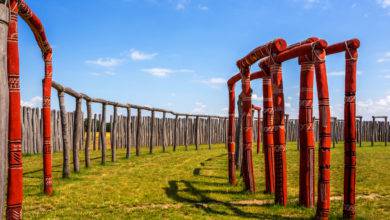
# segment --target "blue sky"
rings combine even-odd
[[[118,101],[171,109],[180,112],[226,114],[228,100],[227,95],[226,80],[238,71],[234,62],[257,46],[278,37],[283,37],[289,44],[314,36],[326,39],[330,44],[356,37],[361,40],[358,68],[358,113],[365,116],[390,114],[390,0],[283,0],[277,1],[255,0],[94,0],[75,1],[47,0],[38,1],[27,0],[30,6],[42,20],[54,50],[54,80],[95,97]],[[43,68],[40,52],[27,25],[21,21],[19,27],[22,86],[22,98],[25,105],[40,105],[41,87]],[[332,114],[342,118],[343,112],[344,82],[344,54],[327,57],[327,65],[331,97]],[[286,105],[286,111],[296,118],[298,103],[299,68],[296,59],[283,64]],[[257,81],[253,84],[255,104],[262,104],[261,81]],[[53,107],[57,107],[57,93],[53,91]],[[72,99],[67,98],[69,111],[74,106]],[[257,65],[252,68],[253,72],[258,69]]]

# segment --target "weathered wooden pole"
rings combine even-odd
[[[87,169],[90,165],[90,147],[91,131],[92,119],[92,115],[91,102],[89,98],[86,102],[87,110],[87,128],[86,126],[87,131],[85,145],[85,165]]]
[[[118,120],[117,109],[117,105],[114,105],[113,108],[114,109],[113,122],[111,128],[111,161],[114,162],[116,161],[116,150],[117,140],[116,135],[117,137]]]
[[[93,138],[92,136],[93,140],[93,149],[95,152],[96,148],[96,135],[97,131],[96,133],[97,129],[97,114],[94,114],[93,125],[93,136],[92,134]]]
[[[173,136],[174,134],[173,139],[173,151],[176,151],[177,143],[177,135],[178,119],[179,115],[177,113],[175,116],[174,125],[174,129],[173,133],[174,131]]]
[[[76,105],[74,121],[73,134],[73,162],[74,172],[78,172],[80,171],[79,164],[79,157],[78,153],[80,146],[80,140],[82,128],[82,115],[81,108],[82,102],[82,98],[80,97],[75,97],[76,99]]]
[[[106,105],[107,105],[106,103],[102,103],[102,110],[101,119],[100,130],[100,134],[101,152],[101,164],[104,165],[105,165],[106,161]]]
[[[185,149],[187,152],[188,148],[188,117],[190,116],[186,115],[185,118],[185,124],[184,137],[184,141]]]
[[[196,116],[195,123],[195,147],[197,151],[199,148],[199,116]]]
[[[68,123],[66,110],[65,105],[64,94],[63,90],[58,90],[58,95],[60,108],[61,120],[62,132],[63,152],[63,166],[62,177],[65,178],[69,178],[70,174],[70,165],[69,156],[70,146],[69,131],[69,127]]]
[[[243,151],[243,136],[242,123],[243,118],[242,103],[242,94],[240,94],[238,99],[237,101],[238,115],[237,124],[234,129],[233,131],[235,131],[235,161],[236,169],[242,171]]]
[[[374,146],[374,142],[375,128],[375,116],[372,116],[372,120],[371,133],[371,146]]]
[[[163,152],[167,151],[166,150],[166,113],[164,110],[163,114],[162,129],[162,144]]]
[[[152,154],[153,152],[153,147],[154,131],[155,115],[155,111],[153,110],[152,109],[151,114],[150,129],[149,146],[149,153]]]
[[[384,134],[385,132],[385,139],[384,137],[385,141],[384,139],[385,142],[385,146],[387,146],[388,132],[388,118],[386,115],[385,120],[385,126],[384,130],[385,128]]]
[[[140,108],[137,108],[137,116],[136,129],[137,127],[136,134],[136,156],[139,156],[140,154],[140,149],[141,133],[141,122],[142,112]]]
[[[209,115],[208,120],[208,140],[209,150],[211,150],[211,138],[212,134],[211,127],[211,118]]]
[[[4,0],[0,2],[0,113],[1,111],[0,118],[0,206],[0,216],[4,216],[3,213],[5,198],[5,192],[7,172],[7,150],[8,130],[8,126],[9,94],[7,76],[7,40],[9,16],[9,10],[7,6],[8,2]]]
[[[130,158],[131,148],[131,108],[129,105],[127,108],[127,119],[126,128],[127,126],[126,133],[127,131],[126,135],[127,139],[126,140],[126,157],[127,159]]]
[[[363,132],[362,130],[363,118],[362,116],[358,116],[359,120],[359,147],[362,147]]]
[[[10,0],[9,8],[10,10],[10,15],[8,37],[7,47],[8,53],[8,57],[7,61],[8,71],[9,99],[9,112],[8,149],[8,177],[7,200],[7,219],[22,219],[23,184],[22,156],[21,145],[21,140],[22,136],[21,131],[20,90],[19,60],[18,39],[18,33],[17,29],[18,23],[18,0]]]

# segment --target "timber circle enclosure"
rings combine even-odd
[[[200,144],[207,144],[210,150],[213,144],[224,143],[226,147],[227,170],[226,181],[233,186],[237,185],[236,169],[241,169],[245,191],[256,192],[253,159],[253,140],[256,140],[256,154],[263,153],[265,180],[264,193],[274,194],[274,203],[283,206],[287,206],[287,174],[286,145],[287,141],[296,141],[299,152],[299,205],[308,208],[316,207],[316,219],[328,219],[331,201],[330,180],[330,167],[331,147],[339,141],[344,140],[344,163],[343,216],[352,219],[356,218],[355,206],[356,164],[356,145],[368,140],[373,147],[375,140],[384,141],[386,146],[389,138],[388,116],[372,116],[372,122],[363,121],[362,116],[356,116],[356,90],[358,51],[361,42],[357,39],[350,39],[330,45],[323,39],[312,37],[294,44],[288,44],[283,38],[278,38],[257,47],[235,63],[239,72],[231,77],[227,82],[229,107],[227,116],[183,113],[129,103],[121,103],[98,98],[94,98],[52,80],[53,69],[52,62],[53,49],[50,45],[41,21],[24,0],[10,0],[0,3],[2,24],[6,24],[8,28],[6,51],[7,63],[6,67],[2,67],[8,74],[8,127],[0,129],[6,130],[8,140],[0,143],[8,146],[8,158],[6,215],[7,219],[22,219],[23,183],[22,154],[42,154],[43,160],[43,192],[49,197],[55,190],[52,178],[52,152],[62,152],[62,178],[69,178],[72,169],[75,173],[80,172],[80,164],[79,151],[84,151],[85,168],[91,166],[90,150],[100,150],[100,164],[106,164],[107,150],[111,150],[111,161],[116,162],[118,154],[116,150],[124,146],[127,160],[131,158],[131,147],[134,142],[135,156],[139,156],[141,146],[148,146],[149,153],[153,155],[156,146],[162,146],[163,152],[167,151],[170,145],[175,152],[178,146],[185,146],[186,151],[192,143],[198,151]],[[44,77],[42,81],[42,109],[21,107],[18,37],[18,20],[19,16],[27,23],[34,35],[41,52],[44,65]],[[345,67],[344,116],[342,120],[331,116],[330,101],[326,63],[326,57],[339,53],[345,53]],[[283,83],[282,63],[296,58],[300,67],[299,119],[290,119],[285,110]],[[262,79],[263,106],[252,105],[252,94],[251,81]],[[75,99],[75,112],[66,112],[65,94]],[[318,116],[313,114],[314,78],[317,86]],[[57,92],[59,111],[51,109],[52,89]],[[241,80],[241,92],[237,101],[235,88],[236,83]],[[92,104],[97,104],[101,109],[100,114],[92,114]],[[85,120],[81,109],[84,101],[87,111]],[[113,116],[107,117],[107,108],[113,108]],[[106,133],[108,128],[111,135],[108,141],[104,135],[96,135]],[[257,63],[260,70],[251,72],[251,67]],[[119,116],[118,110],[126,110],[126,116]],[[143,112],[150,113],[150,117],[143,116]],[[319,162],[314,160],[317,151]],[[136,115],[132,115],[132,110],[137,111]],[[316,169],[318,177],[315,184]],[[316,152],[316,140],[319,144]],[[161,119],[155,114],[162,114]]]

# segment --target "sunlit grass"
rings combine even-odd
[[[107,162],[105,166],[100,165],[100,151],[92,151],[92,167],[88,169],[84,168],[84,162],[79,163],[82,171],[78,174],[72,173],[70,179],[61,179],[61,167],[62,154],[58,153],[53,155],[54,195],[49,197],[42,194],[42,161],[41,156],[24,156],[24,215],[26,219],[43,218],[89,219],[93,218],[108,219],[140,218],[149,219],[171,218],[178,219],[231,219],[244,217],[249,218],[312,218],[316,210],[302,208],[297,205],[299,156],[295,143],[289,143],[287,151],[288,165],[288,191],[289,203],[286,208],[269,204],[273,199],[272,195],[263,194],[264,186],[264,170],[262,154],[254,154],[257,193],[251,194],[242,191],[242,181],[236,187],[228,186],[227,181],[227,157],[224,145],[215,145],[212,150],[208,150],[208,146],[202,146],[198,152],[191,146],[189,152],[180,146],[175,153],[170,146],[167,153],[162,153],[160,147],[156,148],[154,154],[150,155],[147,148],[142,148],[141,157],[134,156],[134,148],[130,160],[125,159],[125,149],[118,149],[117,162],[111,163],[110,150],[107,150]],[[357,217],[372,219],[384,218],[390,216],[390,148],[382,146],[369,147],[369,143],[365,143],[364,147],[358,148],[357,189]],[[331,203],[331,216],[335,218],[342,217],[342,201],[337,198],[343,194],[343,145],[339,144],[332,152],[332,172],[331,187],[333,199]],[[254,199],[255,204],[245,205],[235,203]],[[80,151],[80,160],[85,157]]]

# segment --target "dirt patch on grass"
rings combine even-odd
[[[147,204],[138,206],[128,207],[127,210],[130,211],[142,210],[153,209],[179,209],[184,205],[180,204],[171,204],[167,203],[169,204]]]
[[[230,202],[232,205],[251,206],[255,205],[256,206],[267,205],[274,204],[274,200],[258,200],[254,199],[252,200],[242,200]],[[357,195],[356,198],[357,199],[371,200],[375,200],[383,198],[384,196],[378,194],[372,193],[374,194],[364,195]],[[343,200],[343,196],[333,196],[329,199],[331,199],[331,201],[338,201]],[[294,202],[298,202],[298,199],[291,199],[288,201]]]

